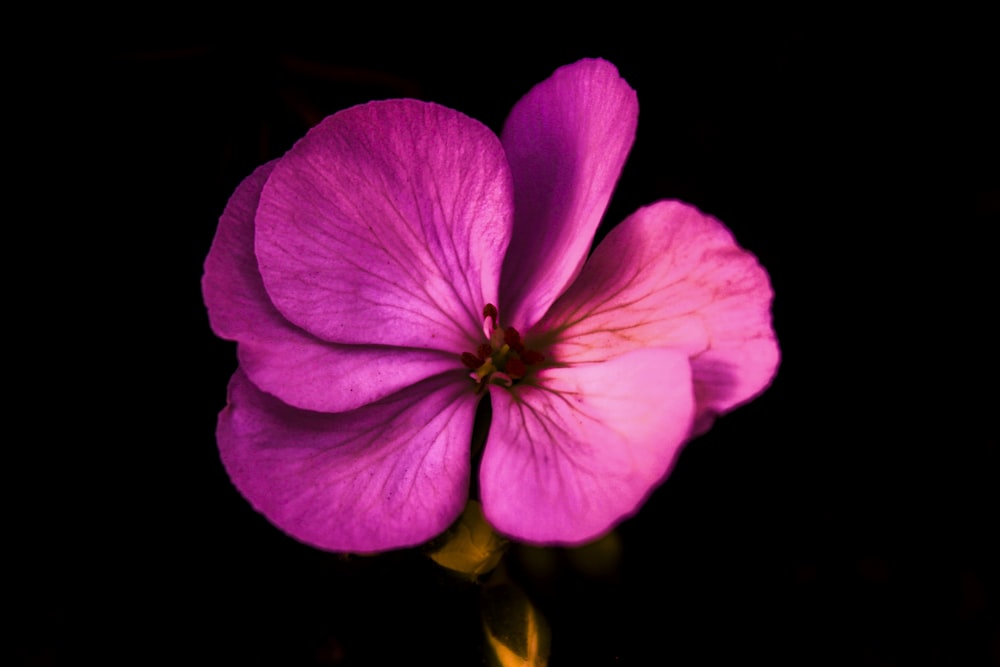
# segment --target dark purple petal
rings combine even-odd
[[[478,345],[484,304],[495,303],[502,258],[509,241],[512,216],[511,180],[503,148],[487,127],[453,110],[412,99],[367,103],[335,114],[316,126],[277,164],[262,193],[256,221],[256,253],[266,289],[277,309],[289,320],[319,338],[332,342],[417,347],[458,355]]]
[[[313,410],[335,412],[354,408],[387,395],[430,376],[455,367],[454,356],[426,350],[389,347],[336,345],[322,341],[287,321],[272,304],[261,279],[254,250],[254,221],[261,189],[277,162],[270,162],[260,167],[237,188],[220,219],[215,238],[206,260],[202,286],[212,328],[220,337],[237,341],[241,367],[258,387],[297,407]]]
[[[604,60],[584,60],[557,70],[550,78],[534,87],[513,109],[504,126],[502,139],[513,173],[515,193],[515,221],[511,246],[504,263],[501,287],[500,312],[504,322],[522,331],[535,323],[578,274],[632,144],[636,128],[638,109],[635,93],[619,75],[615,67]]]
[[[230,382],[229,405],[220,413],[217,434],[222,460],[234,484],[255,508],[286,533],[307,544],[332,551],[366,553],[420,544],[440,533],[459,516],[468,498],[469,446],[477,400],[461,372],[436,376],[357,410],[335,414],[314,413],[293,408],[258,390],[239,370]]]
[[[692,426],[693,399],[687,355],[672,350],[640,350],[602,363],[550,369],[539,372],[539,386],[519,386],[513,392],[492,386],[493,419],[480,470],[481,497],[486,518],[501,532],[519,540],[541,544],[578,544],[596,538],[636,511],[655,485],[665,477]]]
[[[662,201],[637,211],[609,234],[588,261],[582,273],[536,328],[553,345],[549,348],[552,358],[562,363],[598,362],[632,350],[664,347],[682,351],[690,357],[697,405],[697,433],[708,428],[714,416],[753,398],[771,383],[780,355],[771,322],[772,292],[767,274],[753,255],[739,247],[728,230],[717,220],[682,202]]]

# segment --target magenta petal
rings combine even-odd
[[[284,340],[271,340],[262,348],[241,344],[238,349],[240,366],[258,387],[296,407],[324,412],[338,412],[353,409],[379,399],[433,375],[455,369],[458,364],[455,358],[439,352],[401,348],[325,344],[307,335],[300,337],[290,335]]]
[[[688,359],[678,351],[642,350],[601,363],[542,371],[540,387],[524,386],[513,392],[492,387],[493,419],[480,470],[481,497],[486,518],[501,532],[523,541],[544,544],[579,544],[601,535],[622,519],[634,513],[653,488],[666,475],[690,430],[694,408]]]
[[[237,341],[241,367],[258,387],[297,407],[313,410],[333,412],[352,409],[456,366],[455,356],[425,350],[370,346],[344,346],[322,341],[287,321],[272,304],[261,279],[254,250],[254,221],[261,189],[277,162],[270,162],[260,167],[236,189],[220,219],[215,238],[206,260],[202,286],[212,328],[221,337]]]
[[[512,169],[516,199],[514,230],[510,249],[503,267],[500,313],[505,322],[523,331],[539,319],[580,270],[634,139],[638,112],[637,97],[612,64],[602,60],[584,60],[557,70],[550,78],[534,87],[513,109],[504,126],[502,140]]]
[[[508,245],[512,218],[511,178],[503,150],[496,136],[482,124],[450,109],[413,99],[368,103],[334,114],[315,127],[277,164],[262,193],[256,221],[256,252],[266,289],[276,307],[289,320],[321,339],[333,342],[429,348],[457,355],[479,344],[483,305],[496,302],[501,260]]]
[[[269,325],[288,326],[286,322],[272,306],[261,281],[254,252],[254,221],[262,188],[278,161],[271,161],[259,167],[239,185],[229,200],[219,222],[204,268],[202,289],[212,329],[221,337],[236,341],[253,332],[258,319],[263,316]]]
[[[771,322],[772,292],[767,274],[752,255],[738,246],[730,233],[719,221],[682,202],[662,201],[637,211],[608,235],[591,256],[579,277],[536,329],[555,339],[550,354],[561,363],[597,362],[638,348],[665,347],[682,351],[690,356],[698,410],[696,432],[706,429],[714,416],[754,397],[768,385],[776,371],[779,353]]]
[[[239,370],[230,383],[229,404],[220,415],[217,434],[222,460],[234,484],[253,506],[279,528],[302,542],[331,551],[366,553],[420,544],[442,532],[461,513],[468,495],[470,438],[477,400],[460,373],[437,376],[376,403],[348,412],[327,415],[295,409],[258,390]]]

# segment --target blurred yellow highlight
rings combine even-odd
[[[443,546],[430,554],[431,558],[441,566],[468,576],[472,578],[476,578],[493,570],[499,563],[507,547],[507,540],[498,535],[484,518],[481,505],[478,501],[470,500],[458,522],[451,528]]]
[[[546,667],[550,651],[551,632],[545,620],[520,589],[510,584],[502,584],[484,589],[483,596],[484,609],[483,614],[485,635],[490,652],[490,662],[493,667]]]

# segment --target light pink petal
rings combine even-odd
[[[637,211],[609,234],[597,248],[577,280],[535,329],[552,340],[551,357],[562,364],[601,361],[632,350],[665,347],[681,351],[690,356],[698,410],[696,432],[705,430],[714,416],[754,397],[768,385],[775,373],[780,355],[771,322],[772,292],[767,274],[750,253],[737,246],[730,232],[717,220],[681,202],[663,201]]]
[[[256,253],[266,289],[278,310],[289,320],[318,337],[331,342],[427,348],[457,355],[475,348],[481,338],[483,305],[496,302],[501,260],[509,242],[512,214],[510,172],[499,140],[485,126],[451,109],[411,99],[367,103],[335,114],[316,126],[276,165],[262,192],[256,222]]]
[[[469,445],[477,399],[461,373],[437,376],[370,405],[349,412],[326,414],[297,410],[260,391],[238,370],[230,383],[229,404],[220,415],[217,434],[222,460],[231,480],[253,506],[279,528],[302,542],[331,551],[366,553],[420,544],[443,531],[461,512],[467,500],[470,462]]]
[[[514,178],[515,218],[512,242],[502,270],[500,314],[505,323],[523,331],[538,320],[580,270],[634,139],[638,112],[637,97],[612,64],[602,60],[584,60],[557,70],[551,77],[533,88],[513,109],[504,126],[502,138]]]
[[[270,162],[260,167],[237,187],[221,217],[213,244],[206,260],[202,286],[212,328],[220,337],[237,341],[240,365],[258,387],[299,408],[332,412],[352,409],[456,366],[456,356],[427,350],[389,347],[336,345],[322,341],[287,321],[272,304],[261,279],[254,250],[254,219],[261,190],[276,162]]]
[[[481,497],[485,516],[501,532],[523,541],[544,544],[578,544],[599,536],[636,510],[650,492],[666,475],[689,433],[694,412],[688,358],[675,350],[642,350],[602,363],[541,371],[539,387],[521,386],[513,392],[492,386],[493,418],[480,470]]]

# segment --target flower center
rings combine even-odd
[[[462,363],[473,372],[469,375],[477,384],[476,392],[480,394],[489,383],[510,387],[522,380],[530,373],[531,368],[541,363],[545,358],[543,354],[526,348],[518,331],[512,327],[503,328],[499,325],[497,308],[492,304],[488,304],[483,308],[484,324],[484,333],[489,341],[480,344],[475,353],[465,351],[461,356]]]

